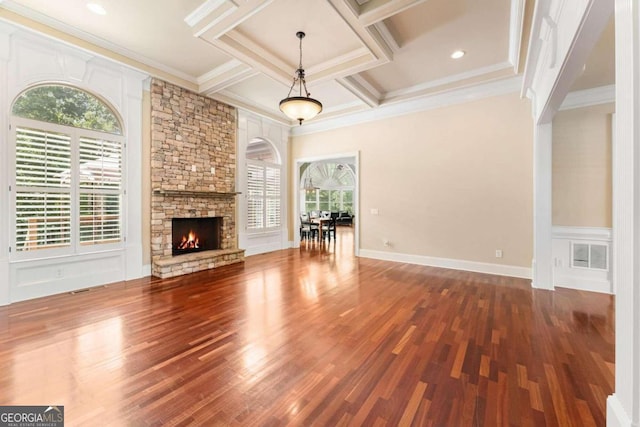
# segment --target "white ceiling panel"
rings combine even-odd
[[[278,120],[283,117],[278,108],[279,101],[286,96],[298,63],[298,30],[308,33],[303,42],[303,60],[312,96],[323,103],[325,109],[314,121],[378,107],[390,102],[402,102],[468,85],[512,77],[516,73],[508,61],[515,58],[513,46],[521,46],[522,28],[529,28],[533,8],[530,0],[503,0],[244,0],[184,0],[176,1],[138,0],[90,0],[102,4],[107,11],[105,16],[94,15],[86,7],[85,0],[0,0],[0,7],[84,40],[114,53],[111,58],[132,65],[145,64],[145,72],[182,84],[203,94]],[[575,87],[596,86],[612,78],[612,49],[606,35]],[[466,55],[456,62],[449,57],[455,49],[466,50]],[[524,24],[521,15],[510,15],[518,10],[526,10]],[[15,19],[22,25],[29,20]]]
[[[237,30],[257,44],[264,47],[289,65],[293,73],[299,62],[299,39],[295,36],[298,31],[306,32],[306,36],[303,40],[303,66],[308,69],[358,49],[364,46],[348,26],[334,10],[328,2],[323,1],[278,0],[271,3],[260,13],[254,15],[242,23]]]
[[[507,0],[485,0],[481,2],[462,0],[429,0],[386,20],[386,26],[395,37],[400,47],[392,62],[364,72],[362,76],[382,93],[395,91],[430,82],[446,79],[452,76],[480,71],[497,64],[507,65],[508,57],[510,8]],[[459,48],[467,53],[463,58],[456,60],[450,58],[451,53]]]

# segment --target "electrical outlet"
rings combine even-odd
[[[378,215],[379,213],[378,209],[376,208],[371,208],[370,211],[371,215]]]
[[[210,170],[212,175],[216,174],[215,173],[215,167],[211,167],[211,168]]]
[[[196,172],[196,165],[192,165],[191,167],[191,171],[194,172]]]
[[[498,258],[502,258],[503,256],[503,251],[500,249],[496,249],[495,252],[495,257]]]
[[[389,247],[391,246],[391,242],[387,239],[383,239],[383,244],[385,247]]]

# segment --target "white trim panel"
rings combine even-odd
[[[564,226],[560,227],[553,227],[552,234],[553,277],[555,286],[602,293],[613,294],[611,275],[611,254],[612,232],[611,228],[591,227],[573,227]],[[574,243],[587,244],[599,244],[607,247],[607,269],[601,269],[581,267],[573,267],[572,262],[573,256],[572,252]]]
[[[631,420],[628,415],[625,411],[623,406],[615,393],[608,396],[607,401],[606,419],[606,423],[607,427],[633,427]]]
[[[288,229],[287,229],[270,232],[249,234],[250,233],[239,233],[239,247],[245,249],[245,256],[248,256],[286,249],[290,247],[288,239]]]
[[[82,255],[68,256],[36,260],[10,262],[10,280],[13,285],[10,290],[10,301],[15,302],[65,292],[93,287],[125,280],[125,250]]]
[[[372,250],[360,249],[360,256],[362,257],[390,261],[444,268],[497,275],[529,279],[531,278],[531,269],[526,267],[486,263],[473,261],[433,257],[420,255],[404,254]]]

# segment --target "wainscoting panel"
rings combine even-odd
[[[78,290],[125,280],[125,252],[120,250],[110,252],[62,257],[38,260],[18,261],[10,263],[10,274],[12,286],[10,290],[10,301],[15,302],[49,295]]]
[[[612,233],[610,228],[586,227],[561,227],[553,227],[553,268],[554,286],[612,294],[616,291],[612,288],[611,271],[611,252]]]

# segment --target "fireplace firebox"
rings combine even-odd
[[[223,217],[206,217],[204,218],[172,218],[172,254],[173,256],[194,252],[221,249]]]

